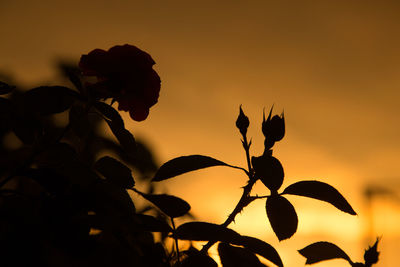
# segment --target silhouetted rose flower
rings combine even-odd
[[[160,88],[160,78],[156,72],[152,67],[155,63],[149,54],[131,45],[126,44],[124,45],[118,45],[111,48],[107,51],[100,49],[95,49],[86,55],[82,55],[79,64],[79,66],[84,76],[94,76],[98,78],[96,82],[88,85],[96,94],[99,98],[111,98],[119,103],[118,110],[128,111],[132,119],[138,121],[145,120],[148,116],[150,107],[156,104],[158,100]]]

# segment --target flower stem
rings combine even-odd
[[[245,150],[246,154],[246,159],[248,167],[248,171],[250,175],[249,178],[252,178],[252,168],[250,158],[250,151],[251,140],[249,144],[246,135],[243,135],[243,146]]]
[[[244,133],[242,142],[246,153],[246,157],[248,166],[248,170],[247,174],[249,178],[247,185],[243,187],[243,192],[241,197],[234,209],[225,221],[221,226],[226,227],[231,223],[234,222],[235,218],[243,209],[245,207],[252,202],[255,198],[250,196],[250,191],[251,193],[252,188],[256,181],[253,170],[251,166],[250,158],[250,154],[249,150],[251,143],[248,143],[248,141],[246,136]],[[210,247],[216,243],[216,241],[210,241],[204,245],[201,251],[201,252],[206,253]]]

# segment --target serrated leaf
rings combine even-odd
[[[2,95],[10,93],[15,87],[16,86],[7,85],[9,84],[0,81],[0,95]]]
[[[93,105],[106,117],[106,122],[116,138],[125,151],[131,154],[136,151],[136,144],[134,136],[125,128],[123,120],[119,113],[111,106],[105,103],[101,102],[97,102]]]
[[[229,267],[250,266],[259,267],[264,266],[254,254],[248,250],[244,248],[232,246],[229,244],[221,242],[218,246],[218,251],[221,261],[223,267]]]
[[[172,232],[172,229],[166,222],[149,215],[141,214],[136,214],[135,216],[138,227],[143,230],[145,231],[158,232],[163,232],[167,233]]]
[[[162,165],[157,172],[152,180],[153,181],[160,181],[164,180],[192,171],[204,168],[215,166],[230,166],[223,162],[208,156],[198,155],[191,155],[189,156],[182,156],[171,160]]]
[[[266,205],[266,212],[272,228],[279,240],[280,241],[290,238],[293,234],[297,231],[298,219],[296,212],[292,204],[285,198],[279,195],[273,195],[267,198]]]
[[[182,216],[186,214],[190,209],[190,205],[185,201],[175,196],[164,194],[146,194],[136,191],[146,199],[151,202],[167,215],[173,218]]]
[[[269,244],[259,239],[252,237],[246,236],[242,236],[238,245],[241,245],[246,248],[252,252],[257,254],[263,257],[276,265],[280,267],[284,267],[281,259],[277,251]]]
[[[136,144],[134,136],[126,129],[118,126],[112,122],[108,121],[106,122],[124,150],[125,151],[130,154],[133,154],[136,150]]]
[[[99,172],[111,183],[117,186],[128,189],[134,186],[135,182],[131,174],[131,170],[125,165],[119,161],[109,156],[106,156],[101,158],[95,163],[94,168]]]
[[[329,242],[325,242],[321,241],[322,242],[317,242],[310,245],[300,250],[299,249],[299,253],[307,259],[305,264],[311,264],[316,263],[322,261],[334,259],[344,259],[350,263],[351,264],[353,263],[352,262],[349,256],[340,248],[334,244]]]
[[[340,210],[344,212],[348,213],[352,215],[356,215],[356,213],[351,206],[343,196],[333,187],[328,184],[322,182],[316,181],[301,181],[288,186],[285,190],[284,190],[282,194],[287,194],[303,196],[312,198],[320,200],[327,202],[331,204]]]
[[[60,86],[42,86],[30,90],[23,94],[23,107],[28,113],[31,112],[37,113],[41,115],[46,115],[58,113],[62,112],[68,109],[79,96],[77,92],[70,89],[66,87]]]
[[[240,242],[241,235],[236,232],[228,228],[216,224],[204,222],[189,222],[181,225],[177,228],[174,234],[174,237],[184,240],[205,241],[220,241],[228,243],[236,243]]]
[[[284,178],[284,171],[282,165],[278,159],[269,155],[265,154],[259,157],[252,157],[251,161],[255,172],[256,178],[258,178],[262,181],[264,185],[272,191],[277,191],[281,186],[283,182]]]

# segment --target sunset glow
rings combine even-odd
[[[252,138],[251,156],[262,155],[264,138],[261,131],[262,113],[273,105],[276,115],[284,111],[286,123],[286,137],[274,147],[274,155],[280,159],[285,171],[283,188],[299,180],[319,180],[333,185],[351,204],[358,215],[352,216],[339,211],[327,203],[295,196],[288,197],[295,207],[299,218],[298,230],[292,239],[279,242],[268,223],[265,211],[265,199],[257,200],[245,209],[230,227],[244,234],[258,237],[274,246],[288,267],[304,266],[305,259],[296,251],[313,242],[324,240],[338,244],[355,260],[361,260],[365,249],[377,237],[382,237],[381,260],[376,267],[395,266],[400,248],[400,118],[400,34],[400,6],[399,2],[355,1],[288,2],[258,1],[250,3],[207,1],[201,4],[184,1],[58,1],[34,1],[6,0],[0,2],[0,76],[9,77],[18,84],[30,86],[60,78],[54,67],[59,60],[78,62],[79,56],[97,48],[105,49],[114,45],[129,43],[149,52],[156,62],[154,66],[161,78],[161,90],[157,105],[152,107],[148,119],[140,123],[132,121],[127,113],[121,113],[130,131],[153,149],[159,164],[182,155],[198,154],[210,156],[236,166],[246,167],[246,159],[235,123],[240,104],[250,120],[248,136]],[[220,224],[225,220],[239,199],[247,180],[241,171],[224,167],[215,167],[183,175],[157,184],[157,191],[178,196],[190,203],[195,219]],[[390,194],[374,194],[368,198],[364,192],[371,185],[390,189]],[[257,182],[253,194],[265,195],[269,192],[263,184]],[[349,266],[344,260],[334,260],[317,266]]]

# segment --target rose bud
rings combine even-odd
[[[377,246],[379,242],[380,239],[378,238],[373,246],[368,248],[365,252],[364,254],[365,266],[372,266],[372,264],[374,264],[378,262],[378,260],[380,252],[377,251]]]
[[[240,105],[240,111],[238,117],[236,121],[236,126],[239,130],[240,132],[243,136],[246,135],[248,127],[249,127],[249,121],[248,117],[244,114],[242,109]]]
[[[276,115],[271,118],[272,108],[271,109],[268,117],[266,121],[265,119],[265,115],[263,115],[262,130],[263,133],[266,139],[269,139],[267,143],[271,145],[268,149],[273,146],[273,143],[279,141],[284,137],[285,133],[285,124],[284,115],[283,111],[280,116]]]

